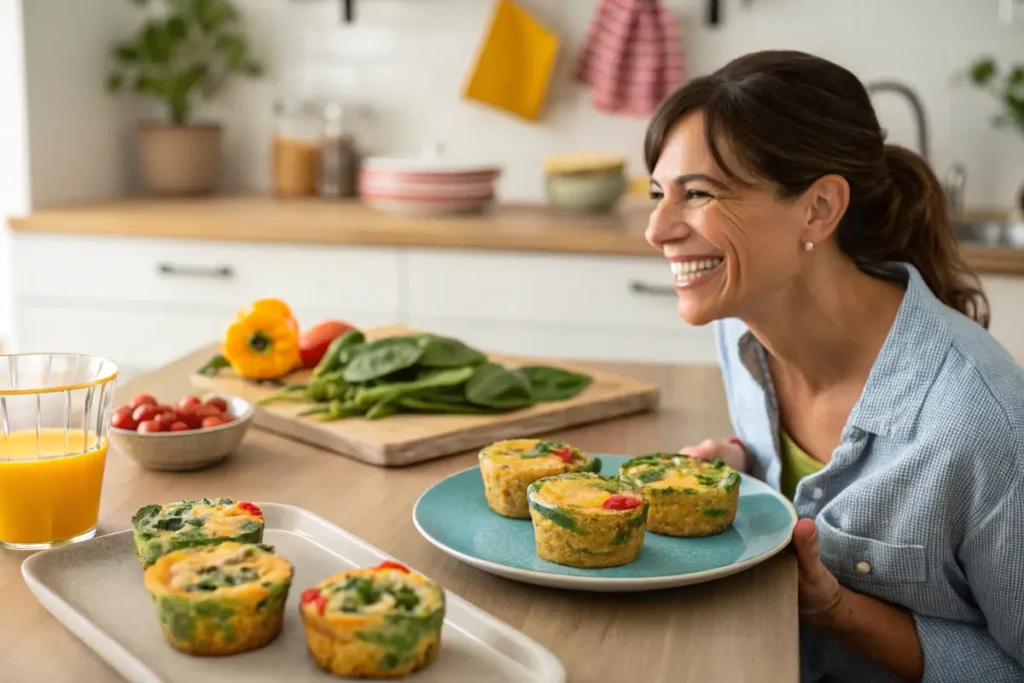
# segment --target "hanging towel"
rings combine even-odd
[[[649,116],[665,97],[682,84],[684,73],[684,62],[675,18],[660,0],[601,0],[590,25],[576,74],[576,80],[590,87],[595,108],[608,113],[636,116]]]

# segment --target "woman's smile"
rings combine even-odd
[[[696,255],[698,256],[678,256],[669,258],[676,288],[682,290],[690,290],[708,282],[715,278],[722,269],[721,267],[724,262],[724,258],[717,256]]]

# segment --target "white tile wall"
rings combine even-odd
[[[565,40],[550,102],[541,120],[530,124],[459,99],[459,91],[492,12],[492,0],[357,0],[355,25],[342,24],[338,0],[238,0],[273,71],[263,81],[238,83],[224,99],[206,111],[229,124],[226,183],[229,188],[266,188],[272,100],[282,92],[340,96],[372,106],[379,118],[363,130],[366,146],[373,152],[409,153],[433,141],[443,141],[452,153],[467,158],[500,161],[507,169],[500,188],[504,199],[540,199],[539,167],[543,156],[564,150],[602,149],[627,153],[634,173],[641,173],[641,145],[645,121],[610,117],[591,110],[586,92],[570,82],[569,73],[597,0],[519,0]],[[681,21],[690,73],[702,74],[745,52],[765,48],[792,48],[808,50],[839,61],[866,79],[895,78],[913,85],[924,99],[931,126],[933,162],[941,174],[953,159],[968,163],[968,204],[1007,206],[1024,176],[1024,136],[991,130],[989,122],[995,106],[985,95],[951,84],[952,75],[980,53],[1024,61],[1022,24],[1000,24],[996,0],[725,0],[725,23],[715,30],[704,25],[705,0],[665,0]],[[33,195],[37,201],[58,201],[88,193],[102,195],[131,186],[130,122],[120,120],[128,105],[103,95],[101,78],[107,45],[136,17],[127,0],[25,0]],[[883,94],[875,100],[893,141],[914,145],[911,110],[894,95]]]

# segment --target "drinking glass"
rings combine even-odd
[[[108,445],[108,428],[118,370],[115,364],[105,359],[86,355],[33,353],[28,354],[0,355],[0,547],[23,550],[43,549],[92,538],[95,534]]]

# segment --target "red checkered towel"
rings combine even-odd
[[[675,18],[660,0],[602,0],[591,22],[575,78],[591,88],[595,109],[610,113],[639,116],[649,116],[660,102],[682,83],[684,74],[683,57]]]

